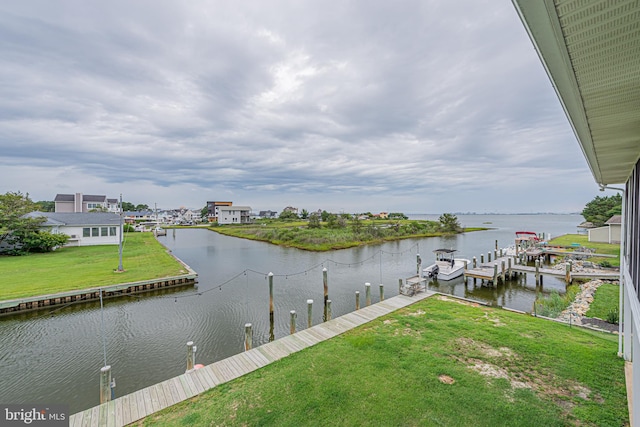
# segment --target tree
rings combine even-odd
[[[29,198],[28,194],[23,195],[21,192],[8,192],[0,196],[0,243],[5,243],[7,247],[6,252],[13,254],[22,254],[28,252],[45,251],[49,251],[55,247],[63,245],[68,240],[68,236],[64,235],[56,235],[47,231],[41,230],[41,224],[47,220],[43,217],[27,217],[26,214],[37,210],[38,206]]]
[[[622,196],[618,193],[612,196],[597,196],[586,205],[582,212],[582,215],[586,221],[592,222],[594,226],[599,227],[603,226],[607,220],[611,218],[614,215],[621,213],[622,205]]]
[[[122,204],[122,210],[125,211],[135,211],[135,205],[129,202],[123,201]]]
[[[331,214],[325,210],[324,209],[321,213],[321,218],[323,222],[326,222]]]
[[[398,212],[388,213],[388,219],[395,219],[406,220],[409,218],[403,213]]]
[[[55,202],[53,201],[39,201],[35,204],[38,205],[37,211],[38,210],[42,212],[55,212]]]
[[[314,229],[317,228],[321,228],[321,220],[320,215],[316,212],[314,212],[309,215],[308,228]]]
[[[145,211],[150,210],[149,206],[145,204],[139,204],[135,206],[135,210],[138,211]]]
[[[201,218],[204,222],[208,221],[208,207],[206,204],[200,211]]]
[[[456,216],[452,214],[448,213],[443,213],[439,218],[440,226],[443,232],[447,232],[456,233],[461,231],[461,227]]]
[[[309,217],[309,213],[306,209],[302,209],[302,211],[300,217],[303,219],[307,219]]]
[[[280,219],[288,220],[299,219],[298,214],[292,211],[284,211],[280,213],[279,218]]]

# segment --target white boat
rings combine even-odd
[[[423,269],[423,277],[432,278],[445,281],[451,280],[462,275],[464,271],[465,265],[470,263],[470,261],[466,259],[453,257],[456,250],[452,249],[437,249],[433,251],[435,253],[436,259],[435,263]]]

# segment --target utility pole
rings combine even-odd
[[[123,230],[124,232],[123,223],[123,217],[122,198],[122,194],[120,194],[120,212],[119,217],[120,215],[119,234],[119,259],[118,272],[122,272],[124,271],[122,259],[123,247]]]

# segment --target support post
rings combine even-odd
[[[296,319],[297,315],[295,310],[291,310],[290,313],[290,334],[294,334],[296,331]]]
[[[477,259],[474,255],[473,260],[473,267],[474,269],[477,268]]]
[[[493,281],[495,287],[497,285],[498,273],[498,268],[497,264],[494,264],[493,267],[494,267],[493,276]]]
[[[313,301],[312,299],[308,299],[307,301],[308,311],[308,323],[307,321],[308,328],[311,328],[312,326],[312,309]]]
[[[274,276],[272,272],[271,271],[268,275],[269,291],[269,307],[270,319],[273,319],[274,313],[273,289],[273,276]]]
[[[572,280],[571,275],[571,263],[569,262],[568,261],[565,265],[565,279],[567,284],[570,284]]]
[[[498,247],[498,240],[495,240],[495,248],[497,251]]]
[[[497,249],[494,249],[494,258],[497,262],[498,258],[498,253]]]
[[[384,299],[384,285],[382,284],[379,285],[380,295],[380,301],[382,302]]]
[[[480,263],[483,264],[484,264],[484,254],[481,254],[480,257]]]
[[[501,260],[501,279],[504,285],[505,281],[505,261],[503,260]]]
[[[101,368],[100,373],[100,404],[105,403],[111,401],[111,392],[110,388],[111,384],[111,367],[112,366],[108,365]]]
[[[371,304],[371,284],[367,282],[366,284],[365,282],[365,298],[366,306],[370,306]]]
[[[187,341],[187,356],[186,367],[186,371],[190,371],[194,369],[194,343],[193,341],[189,341],[188,343]]]
[[[324,297],[324,314],[323,318],[325,322],[327,319],[327,311],[328,291],[328,284],[327,269],[323,267],[323,277]]]
[[[491,256],[491,252],[488,252],[487,255],[487,262],[489,262],[490,263],[492,258]]]
[[[506,260],[508,260],[508,276],[511,280],[512,276],[513,278],[512,273],[512,258],[510,257]]]
[[[359,291],[355,291],[356,308],[354,309],[359,310],[360,308],[360,293]]]
[[[403,279],[398,279],[399,288],[398,289],[398,293],[401,294],[403,281],[401,280]]]
[[[326,319],[327,321],[332,319],[331,301],[332,300],[327,300],[327,315]]]
[[[250,323],[246,323],[245,326],[245,351],[252,349],[252,324]]]
[[[540,266],[540,261],[541,260],[537,259],[535,261],[535,277],[536,285],[539,285],[540,283],[540,274],[539,270]]]
[[[417,265],[417,273],[416,273],[419,277],[420,273],[421,265],[421,258],[419,254],[417,254],[417,259],[416,257]]]

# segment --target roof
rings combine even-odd
[[[452,249],[437,249],[432,252],[434,253],[446,253],[448,254],[456,252],[456,250]]]
[[[82,202],[103,202],[107,200],[106,196],[102,195],[82,195]],[[75,194],[57,194],[53,202],[75,202]],[[116,198],[111,200],[113,200],[117,202]]]
[[[605,222],[605,224],[622,224],[622,216],[620,215],[613,215],[610,219]]]
[[[42,225],[53,226],[59,226],[61,225],[72,226],[99,225],[97,226],[120,225],[120,215],[113,213],[98,212],[90,213],[66,213],[40,212],[36,211],[27,214],[24,216],[33,218],[40,217],[44,217],[48,220]]]
[[[224,211],[238,210],[243,211],[250,211],[251,209],[250,207],[246,206],[221,206],[220,205],[219,210]]]
[[[637,126],[640,121],[640,17],[640,3],[636,0],[616,0],[586,2],[582,0],[512,0],[534,45],[557,94],[581,147],[596,182],[602,185],[626,182],[640,156],[640,133]]]

